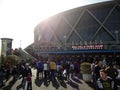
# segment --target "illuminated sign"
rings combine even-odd
[[[76,45],[72,46],[72,49],[75,50],[88,49],[103,49],[104,47],[104,45],[83,45],[75,46]]]

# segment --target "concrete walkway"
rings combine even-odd
[[[47,85],[45,84],[44,83],[42,79],[36,79],[36,70],[32,69],[33,76],[32,77],[32,87],[33,89],[31,90],[92,90],[94,89],[90,87],[89,84],[85,83],[83,80],[79,79],[76,77],[71,77],[70,80],[67,81],[67,80],[62,81],[57,79],[55,81],[51,82],[50,81]],[[21,79],[19,79],[13,84],[9,84],[10,82],[10,80],[6,82],[4,87],[1,89],[0,90],[24,90],[22,89],[20,83],[21,85]]]

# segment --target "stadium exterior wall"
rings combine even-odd
[[[37,25],[34,31],[34,50],[36,53],[51,52],[58,52],[69,51],[92,50],[119,50],[120,48],[120,24],[120,8],[118,4],[114,1],[107,1],[109,2],[104,2],[80,7],[63,12],[53,16],[43,21]]]

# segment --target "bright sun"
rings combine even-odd
[[[81,6],[85,5],[85,4],[97,2],[99,0],[88,0],[90,1],[86,0],[0,0],[0,38],[7,37],[5,38],[10,38],[14,39],[13,42],[13,48],[18,48],[20,45],[20,41],[22,41],[21,47],[22,46],[24,48],[33,43],[34,39],[34,29],[39,22],[40,24],[40,22],[48,17],[66,10]],[[100,0],[99,1],[103,1],[104,0]]]

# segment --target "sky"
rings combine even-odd
[[[49,17],[61,12],[74,8],[90,4],[107,1],[111,1],[109,0],[0,0],[0,38],[9,38],[13,39],[12,46],[13,49],[22,47],[20,48],[24,49],[25,48],[34,42],[34,30],[37,25],[41,22]],[[0,45],[1,45],[1,41],[0,40]],[[0,47],[1,49],[1,46]]]

